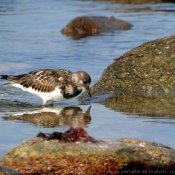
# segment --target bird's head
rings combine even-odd
[[[72,80],[74,83],[76,85],[81,88],[84,88],[90,97],[91,97],[89,86],[91,82],[91,78],[89,74],[83,71],[79,71],[72,74]]]

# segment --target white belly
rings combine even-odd
[[[62,101],[66,99],[62,96],[62,95],[60,90],[57,86],[54,91],[47,93],[49,92],[40,92],[33,89],[31,87],[27,88],[26,88],[19,84],[13,83],[15,84],[11,84],[12,86],[22,89],[24,91],[26,91],[32,94],[37,96],[42,99],[44,105],[47,101],[53,101],[51,102],[58,101]]]

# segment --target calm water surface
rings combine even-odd
[[[73,71],[82,70],[86,71],[92,76],[92,85],[98,81],[102,73],[107,66],[113,62],[113,59],[138,46],[144,42],[174,34],[175,15],[175,4],[150,4],[133,6],[127,5],[111,4],[103,2],[80,1],[66,0],[53,0],[49,1],[45,0],[36,1],[32,0],[25,1],[19,0],[0,0],[0,74],[18,74],[25,73],[32,70],[43,68],[62,68],[69,69]],[[99,139],[114,140],[121,138],[129,138],[146,140],[159,142],[170,146],[175,147],[175,141],[174,137],[175,127],[175,122],[174,118],[168,117],[153,118],[149,116],[141,117],[136,114],[129,114],[107,108],[102,105],[95,103],[90,103],[83,105],[76,99],[59,103],[56,103],[54,108],[59,118],[60,111],[65,109],[65,107],[70,106],[78,107],[82,110],[80,113],[85,112],[91,104],[90,114],[91,119],[83,125],[91,136]],[[51,127],[45,127],[21,120],[4,120],[4,117],[18,113],[30,113],[34,111],[39,113],[41,101],[36,97],[17,89],[4,86],[0,86],[0,157],[9,150],[18,145],[23,141],[27,139],[35,136],[40,132],[65,131],[71,126],[80,126],[80,119],[74,118],[68,122],[60,122],[59,126]],[[110,33],[103,33],[97,36],[88,37],[78,40],[74,40],[61,34],[60,30],[71,20],[75,17],[85,15],[103,15],[108,16],[113,16],[120,19],[125,20],[133,24],[133,29],[125,31],[118,31]],[[0,85],[6,82],[1,81]],[[147,6],[147,10],[143,9]]]

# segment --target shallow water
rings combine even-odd
[[[0,74],[18,74],[25,73],[32,70],[43,68],[62,68],[69,69],[73,71],[82,70],[87,71],[92,77],[92,85],[98,81],[102,73],[107,66],[113,62],[113,59],[138,46],[144,42],[174,34],[174,26],[175,20],[174,16],[175,10],[175,4],[158,4],[132,5],[121,5],[102,2],[63,0],[60,1],[56,0],[49,1],[43,0],[37,1],[31,0],[27,1],[17,0],[0,1]],[[56,117],[60,118],[60,111],[65,111],[65,107],[72,106],[72,111],[79,114],[81,118],[76,118],[69,114],[69,121],[65,122],[68,114],[65,115],[64,120],[53,127],[40,125],[42,124],[29,122],[31,121],[3,119],[17,113],[31,113],[31,111],[42,113],[40,106],[41,102],[38,98],[15,88],[0,86],[0,157],[15,146],[27,139],[35,136],[40,132],[65,131],[71,126],[84,126],[89,135],[97,139],[116,140],[120,138],[130,138],[159,142],[175,148],[174,130],[175,132],[175,118],[167,115],[159,117],[154,117],[140,113],[128,112],[121,112],[124,110],[113,109],[97,103],[90,101],[83,105],[76,99],[55,104],[54,110]],[[75,17],[85,15],[103,15],[112,16],[129,22],[133,25],[132,29],[123,31],[117,31],[109,33],[102,33],[98,35],[76,40],[61,34],[61,29],[71,20]],[[90,114],[91,118],[87,121],[81,116],[91,106]],[[4,80],[0,84],[6,83]],[[78,112],[76,107],[79,107]]]

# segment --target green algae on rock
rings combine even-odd
[[[147,42],[128,52],[118,58],[114,59],[114,62],[105,69],[100,79],[91,89],[91,93],[92,97],[94,96],[106,94],[133,94],[149,96],[175,95],[175,34],[170,36],[148,42]],[[83,94],[78,98],[81,100],[87,97]]]
[[[14,148],[2,157],[0,164],[2,166],[21,173],[28,173],[51,174],[53,173],[60,174],[123,174],[129,171],[132,172],[142,173],[143,170],[147,175],[151,171],[153,174],[156,171],[164,171],[169,172],[175,168],[175,150],[167,146],[157,143],[138,140],[126,139],[122,139],[115,141],[99,141],[89,136],[84,130],[80,128],[76,129],[72,128],[64,133],[71,132],[73,132],[78,139],[73,140],[76,142],[65,142],[65,140],[60,142],[58,138],[49,139],[44,137],[36,137],[25,141],[20,145],[18,147]],[[74,133],[80,133],[81,137],[85,137],[85,140],[79,139],[79,135]],[[93,142],[90,142],[92,138]],[[72,133],[70,135],[72,138]]]

